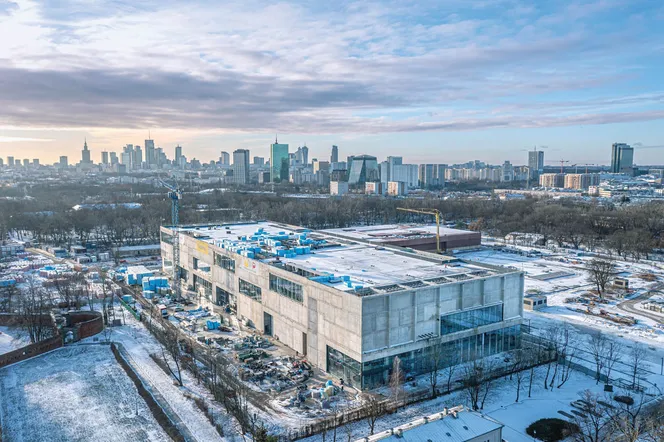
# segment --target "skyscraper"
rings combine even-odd
[[[89,150],[88,149],[87,140],[85,140],[84,145],[84,147],[82,151],[82,158],[81,163],[84,164],[91,164],[91,154]]]
[[[140,146],[136,145],[134,149],[132,160],[132,165],[134,169],[140,169],[142,168],[143,158],[143,154],[142,150]]]
[[[537,176],[543,172],[544,166],[544,152],[540,150],[541,151],[537,151],[536,149],[528,152],[528,164],[530,177],[533,178]]]
[[[7,159],[7,166],[9,167],[13,167],[15,164],[15,160],[13,156],[8,156]]]
[[[154,140],[150,139],[146,139],[144,142],[145,157],[145,161],[147,168],[151,168],[156,163],[155,152]]]
[[[249,162],[250,155],[250,151],[245,149],[238,149],[233,152],[233,163],[232,167],[233,171],[233,182],[236,184],[246,184],[249,182],[250,160]]]
[[[175,148],[175,161],[174,163],[175,167],[180,167],[182,154],[182,147],[179,145],[178,144]]]
[[[253,159],[253,164],[256,166],[264,166],[265,162],[265,160],[263,157],[255,156]]]
[[[222,151],[220,155],[220,165],[225,166],[231,165],[230,164],[230,155],[228,152]]]
[[[350,168],[348,183],[351,185],[358,184],[363,185],[368,181],[379,181],[379,171],[376,157],[365,155],[361,155],[359,156],[354,156]]]
[[[301,164],[306,166],[308,164],[308,160],[309,148],[305,145],[301,147],[301,152],[302,162]]]
[[[624,143],[615,143],[612,145],[611,168],[611,173],[622,173],[633,174],[633,163],[634,149],[630,146]]]
[[[419,167],[419,183],[420,187],[424,188],[443,187],[445,180],[445,171],[448,165],[444,164],[421,164]]]
[[[102,151],[101,154],[101,163],[104,165],[108,165],[109,163],[109,155],[107,151]]]
[[[332,147],[330,161],[332,163],[336,163],[339,161],[338,146],[334,145]]]
[[[67,168],[68,166],[68,157],[66,156],[60,156],[59,160],[59,164],[60,168]]]
[[[289,154],[288,150],[289,148],[288,144],[279,144],[277,138],[274,143],[270,145],[270,162],[271,182],[279,182],[289,179]]]
[[[110,152],[110,163],[112,166],[118,164],[118,157],[116,152]]]

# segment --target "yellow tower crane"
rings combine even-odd
[[[440,243],[440,222],[442,215],[440,211],[436,209],[420,209],[400,208],[400,207],[396,209],[400,211],[415,213],[431,215],[435,216],[437,230],[436,231],[436,237],[437,253],[440,254],[442,253]]]

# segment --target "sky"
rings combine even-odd
[[[495,163],[525,164],[528,150],[541,145],[548,163],[564,159],[577,164],[608,164],[612,142],[634,144],[636,164],[664,164],[664,3],[660,0],[401,0],[363,1],[163,0],[0,0],[0,155],[54,162],[62,154],[77,162],[85,138],[97,162],[101,151],[119,151],[127,143],[142,145],[148,134],[172,157],[175,144],[181,144],[186,156],[206,161],[218,158],[221,150],[250,149],[251,155],[265,156],[276,135],[293,150],[306,143],[312,157],[328,159],[332,143],[339,146],[340,156],[365,153],[377,156],[402,155],[407,162],[457,163],[477,159]]]

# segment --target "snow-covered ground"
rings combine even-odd
[[[151,386],[158,391],[186,426],[196,440],[202,442],[223,440],[214,427],[191,399],[187,398],[185,394],[197,396],[196,387],[204,389],[203,385],[196,386],[194,381],[187,377],[185,379],[185,387],[179,388],[174,382],[173,378],[168,375],[155,363],[150,354],[161,355],[161,350],[157,341],[142,324],[137,321],[129,314],[125,312],[124,317],[127,325],[112,328],[109,336],[112,341],[122,343],[131,357],[130,361],[141,377],[149,382]],[[104,335],[97,335],[97,339],[104,339]],[[115,316],[120,318],[120,312]],[[120,311],[121,307],[116,307]]]
[[[0,354],[4,354],[22,347],[30,343],[26,336],[20,333],[18,329],[14,327],[0,326]]]
[[[122,368],[116,361],[108,346],[87,345],[64,348],[0,369],[0,413],[4,436],[8,440],[22,442],[46,440],[51,441],[162,441],[170,439],[155,419],[133,384]]]
[[[603,393],[604,384],[596,384],[595,380],[577,371],[572,372],[568,381],[560,388],[544,390],[544,379],[547,367],[540,367],[535,370],[531,398],[528,398],[528,389],[529,373],[523,377],[520,400],[516,403],[516,383],[506,378],[495,381],[491,389],[482,412],[504,424],[503,438],[511,442],[532,442],[533,438],[524,433],[527,426],[541,418],[556,418],[567,419],[557,411],[569,412],[573,409],[571,402],[579,399],[579,393],[587,389],[595,393]],[[411,421],[440,411],[445,407],[469,404],[467,393],[463,391],[458,391],[451,394],[409,406],[391,415],[380,417],[376,424],[375,432],[380,432]],[[369,435],[369,428],[366,420],[350,423],[353,440]],[[337,432],[338,437],[342,435],[342,440],[346,440],[346,428],[340,428]],[[303,440],[307,442],[317,442],[323,439],[318,435]]]

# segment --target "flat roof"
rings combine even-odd
[[[344,237],[377,243],[405,239],[430,238],[435,238],[436,232],[436,224],[391,224],[389,225],[383,225],[365,226],[323,230],[321,232]],[[440,232],[441,238],[450,237],[455,237],[471,235],[481,235],[477,232],[456,229],[440,226]]]
[[[467,410],[462,407],[455,408],[421,418],[386,431],[356,441],[383,442],[395,441],[412,442],[427,442],[431,441],[444,442],[466,442],[500,429],[505,426],[499,422],[479,413]]]
[[[418,287],[450,283],[510,272],[517,270],[466,262],[451,257],[412,251],[390,246],[386,247],[332,236],[323,231],[317,231],[264,221],[251,223],[214,225],[206,226],[182,226],[180,232],[216,246],[289,271],[344,291],[354,291],[363,296],[411,289]]]

